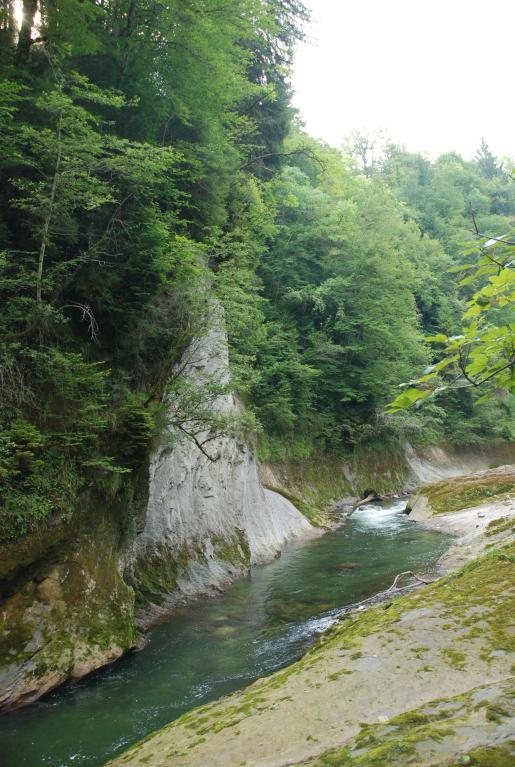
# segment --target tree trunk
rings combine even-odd
[[[14,49],[16,41],[17,26],[14,14],[14,4],[12,0],[2,0],[1,7],[2,6],[0,24],[0,44],[3,46],[7,46],[11,49]]]
[[[373,494],[369,494],[366,498],[361,499],[356,503],[354,505],[351,510],[346,514],[349,518],[359,507],[376,499],[377,499],[377,495],[375,493],[371,493]]]
[[[22,11],[23,9],[22,21],[19,33],[16,55],[16,66],[24,66],[27,61],[32,43],[32,39],[31,35],[34,24],[34,20],[37,9],[37,0],[23,0]]]
[[[36,286],[36,299],[38,307],[41,307],[42,301],[42,286],[43,270],[49,231],[55,205],[56,194],[62,156],[62,111],[59,116],[57,128],[57,150],[56,161],[50,194],[48,211],[44,221],[38,261],[38,268]]]
[[[131,41],[135,20],[136,0],[130,0],[127,12],[127,17],[125,29],[122,34],[123,40],[123,46],[121,66],[117,86],[120,90],[123,87],[127,73],[129,64],[131,49]]]

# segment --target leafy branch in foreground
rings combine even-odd
[[[467,388],[483,388],[484,393],[478,402],[498,393],[509,393],[515,391],[515,325],[513,309],[515,302],[515,245],[513,236],[507,235],[503,237],[492,237],[470,247],[464,254],[469,255],[479,252],[479,261],[454,267],[453,272],[468,272],[458,284],[465,286],[481,280],[482,285],[472,296],[463,315],[463,332],[459,335],[449,337],[443,334],[428,337],[426,341],[443,345],[441,360],[426,369],[421,377],[401,386],[405,389],[387,408],[387,413],[395,413],[448,389]]]

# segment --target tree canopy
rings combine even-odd
[[[79,492],[98,492],[111,498],[132,492],[168,416],[195,438],[202,426],[222,428],[209,417],[209,404],[220,389],[217,381],[195,396],[175,376],[185,349],[206,324],[206,307],[214,294],[224,306],[233,386],[245,403],[262,458],[301,458],[328,451],[343,455],[378,435],[429,442],[450,439],[463,443],[514,435],[511,399],[504,395],[473,410],[478,382],[487,377],[491,388],[507,392],[512,350],[512,237],[487,243],[514,230],[515,186],[484,140],[471,162],[452,152],[433,161],[386,142],[375,143],[356,133],[342,154],[304,134],[291,103],[290,78],[294,49],[309,15],[300,0],[115,0],[22,0],[22,24],[17,23],[13,0],[0,5],[0,380],[0,507],[6,536],[20,535],[51,513],[67,514]],[[400,380],[423,385],[424,408],[394,418],[384,414]],[[443,388],[457,362],[468,387],[446,387],[437,401],[429,394]],[[482,235],[479,261],[462,249],[476,229]],[[429,334],[444,346],[443,358],[423,338]],[[455,274],[466,274],[458,290]]]

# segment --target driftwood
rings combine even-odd
[[[366,498],[358,500],[347,514],[348,518],[349,517],[360,507],[378,498],[377,497],[376,495],[372,493],[373,494],[369,494]]]
[[[392,591],[393,589],[397,588],[397,584],[400,579],[404,576],[409,575],[420,582],[424,584],[428,584],[433,583],[434,579],[427,580],[419,576],[411,571],[405,571],[400,573],[395,577],[394,581],[387,591],[388,592]]]
[[[389,594],[395,589],[402,591],[409,588],[409,587],[397,587],[397,583],[403,576],[410,575],[419,582],[425,585],[432,583],[438,579],[433,579],[429,580],[425,579],[411,571],[404,571],[396,576],[392,584],[388,589],[358,602],[353,603],[344,608],[341,614],[342,616],[359,608],[363,605],[367,604],[371,606],[386,599]],[[410,587],[415,588],[415,586]]]
[[[414,589],[418,588],[416,584],[410,586],[398,587],[397,584],[400,578],[407,575],[411,575],[416,580],[423,584],[429,584],[438,579],[427,580],[411,571],[404,571],[396,576],[391,586],[386,590],[358,602],[353,603],[339,610],[335,619],[335,622],[344,618],[349,614],[373,607],[384,602],[389,601],[392,595],[392,591],[396,589],[398,594],[405,594],[410,592]],[[316,633],[325,634],[326,629]]]

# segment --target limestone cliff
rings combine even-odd
[[[205,442],[210,437],[207,432],[198,433],[196,441],[205,444],[205,452],[174,426],[176,404],[171,402],[170,425],[151,461],[148,505],[143,529],[135,541],[127,574],[138,596],[138,622],[144,626],[179,603],[194,596],[215,591],[248,571],[249,567],[269,561],[278,555],[287,541],[317,533],[289,500],[261,486],[256,460],[250,448],[237,436],[230,433]],[[199,392],[214,382],[227,383],[229,366],[227,344],[220,315],[215,312],[210,331],[195,342],[186,356],[189,361],[183,373]],[[212,410],[225,415],[237,414],[242,409],[232,393],[222,393],[211,402]]]
[[[29,703],[68,679],[76,679],[118,658],[138,642],[137,625],[143,626],[193,596],[219,590],[232,580],[278,555],[288,540],[316,533],[301,513],[287,500],[261,487],[254,455],[241,438],[229,432],[208,441],[205,452],[173,425],[176,402],[169,401],[171,424],[150,460],[149,471],[130,481],[111,502],[92,488],[77,497],[76,507],[67,521],[55,516],[29,536],[0,548],[0,709]],[[186,390],[200,391],[206,383],[217,379],[223,392],[207,403],[214,413],[233,415],[240,409],[233,395],[223,390],[229,375],[227,345],[221,315],[215,311],[210,330],[187,351],[181,373],[186,379]],[[148,478],[148,491],[136,490]],[[197,443],[212,436],[198,433]]]

